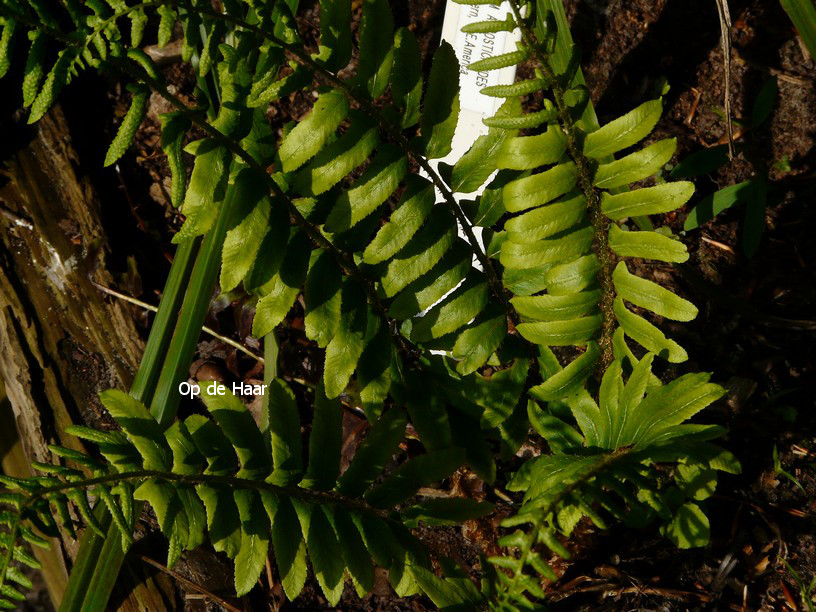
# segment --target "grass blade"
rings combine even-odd
[[[792,21],[810,54],[812,60],[816,62],[816,6],[812,0],[780,0],[780,4]]]

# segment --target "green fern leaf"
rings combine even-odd
[[[428,388],[430,381],[427,376],[423,376],[419,373],[407,372],[404,378],[405,389],[402,403],[405,404],[411,419],[411,423],[418,434],[419,438],[426,450],[433,451],[451,448],[453,436],[447,408],[442,398],[429,392]]]
[[[483,275],[472,273],[462,285],[441,302],[435,306],[425,315],[416,321],[411,332],[411,340],[417,342],[426,342],[457,330],[477,316],[484,308],[488,301],[488,288]]]
[[[347,470],[339,480],[337,490],[344,495],[352,498],[361,496],[366,490],[383,471],[398,449],[398,445],[404,437],[407,420],[403,411],[397,408],[392,408],[383,414],[372,427],[370,431],[353,458]]]
[[[652,259],[660,261],[681,263],[687,261],[689,256],[686,246],[678,240],[652,231],[623,231],[616,224],[610,225],[609,244],[612,251],[619,256]]]
[[[398,294],[389,308],[388,315],[397,319],[407,319],[429,308],[456,286],[464,279],[471,268],[472,255],[469,248],[460,240],[453,240],[454,244],[452,248],[446,252],[439,248],[444,254],[436,257],[436,266],[430,260],[431,267],[429,272],[417,280],[407,285],[406,289]],[[394,278],[398,278],[398,274],[394,274]]]
[[[109,390],[100,394],[100,400],[111,415],[122,428],[130,441],[140,452],[144,460],[145,469],[152,470],[169,471],[172,464],[172,453],[161,429],[155,419],[141,403],[123,392],[116,390]]]
[[[252,170],[241,170],[255,176],[235,181],[234,188],[237,192],[233,197],[233,218],[235,222],[226,233],[222,251],[222,262],[220,280],[221,291],[227,292],[235,288],[249,272],[259,250],[270,220],[272,204],[267,196],[268,189],[265,179]]]
[[[391,75],[391,87],[392,97],[396,106],[402,114],[400,121],[400,125],[403,129],[411,127],[419,121],[423,79],[422,78],[421,55],[419,45],[415,36],[411,31],[405,28],[399,28],[395,34],[394,39],[394,56],[393,69]]]
[[[356,378],[357,385],[365,413],[369,421],[373,421],[381,414],[384,401],[386,400],[391,384],[391,370],[394,350],[388,327],[384,324],[379,327],[376,333],[366,345],[358,363]]]
[[[11,56],[13,48],[14,34],[17,28],[17,23],[15,20],[6,18],[3,24],[2,33],[0,33],[0,79],[6,74],[11,64]]]
[[[28,34],[32,42],[24,70],[24,76],[22,89],[23,93],[23,104],[27,107],[32,104],[36,96],[44,73],[45,55],[47,41],[47,37],[43,30],[37,30]],[[2,67],[0,67],[0,72],[2,72]]]
[[[599,289],[595,289],[562,295],[547,294],[532,296],[516,296],[510,300],[518,314],[526,318],[543,321],[572,319],[580,317],[592,311],[596,306],[601,294]]]
[[[454,471],[464,463],[465,456],[463,449],[451,448],[429,453],[412,458],[401,465],[388,476],[383,483],[366,493],[366,500],[373,505],[380,508],[390,508],[412,497],[421,487],[446,478]]]
[[[613,195],[606,193],[602,194],[601,211],[612,220],[620,220],[627,217],[631,217],[669,212],[685,204],[692,197],[694,190],[694,185],[690,182],[683,181],[679,182],[667,183],[661,185]]]
[[[292,502],[295,507],[302,531],[305,535],[306,544],[313,569],[319,585],[331,606],[336,606],[342,594],[344,585],[344,564],[341,549],[323,506],[312,506],[293,498]]]
[[[436,159],[444,157],[451,152],[451,145],[458,119],[460,107],[458,83],[459,64],[454,51],[450,44],[444,41],[435,52],[427,89],[422,103],[421,129],[423,150],[427,159]]]
[[[557,162],[562,156],[566,148],[566,139],[561,129],[555,126],[549,126],[546,132],[540,135],[509,138],[503,142],[496,160],[497,168],[504,169],[527,170]]]
[[[134,48],[138,48],[141,44],[146,26],[148,22],[148,18],[143,9],[138,9],[129,12],[129,17],[131,21],[131,46]]]
[[[205,474],[226,475],[235,472],[240,465],[235,450],[222,430],[211,420],[201,415],[194,414],[186,418],[184,423],[193,440],[197,450],[206,460],[208,465],[204,472]]]
[[[497,350],[507,334],[507,322],[504,313],[498,307],[486,309],[484,313],[458,337],[452,351],[453,358],[459,360],[455,369],[462,375],[470,374],[485,364],[492,354]]]
[[[529,58],[530,52],[525,48],[521,48],[517,50],[489,57],[472,62],[467,68],[474,72],[490,71],[515,66],[523,62]]]
[[[179,558],[183,548],[187,543],[189,536],[189,524],[187,515],[175,489],[171,484],[154,479],[148,479],[137,488],[134,493],[135,499],[148,502],[154,510],[162,532],[169,538],[170,544],[168,555],[167,566],[172,567]]]
[[[306,545],[297,513],[292,503],[288,498],[265,495],[262,498],[272,525],[272,539],[275,556],[275,561],[285,594],[290,600],[294,600],[301,592],[307,577]]]
[[[186,218],[181,228],[173,238],[174,244],[208,232],[217,216],[226,188],[229,172],[229,151],[212,140],[204,140],[196,151],[196,156],[190,181],[186,190],[182,210]],[[236,183],[252,179],[251,175],[241,172],[236,179]]]
[[[366,248],[363,254],[363,262],[373,265],[380,263],[392,257],[404,247],[418,231],[432,209],[435,199],[435,195],[433,185],[423,178],[412,174],[407,177],[405,183],[405,190],[388,222],[381,227],[374,238]]]
[[[320,151],[312,161],[295,176],[292,187],[300,193],[307,196],[317,196],[332,188],[367,159],[379,142],[377,129],[368,118],[358,111],[353,110],[348,114],[352,125],[340,138]]]
[[[381,278],[381,283],[386,296],[392,297],[432,268],[440,259],[456,242],[454,231],[454,223],[449,213],[442,207],[436,207],[431,212],[423,228],[416,235],[388,264],[385,272]]]
[[[547,85],[547,80],[542,78],[536,78],[516,82],[516,83],[504,85],[497,85],[485,87],[480,90],[481,94],[491,97],[500,97],[504,98],[509,97],[525,96],[543,90]]]
[[[202,484],[196,486],[196,491],[199,497],[203,502],[206,510],[208,532],[210,541],[216,551],[225,553],[229,558],[235,558],[240,549],[242,540],[241,520],[234,496],[232,491],[225,487],[216,487]]]
[[[257,337],[263,337],[272,331],[284,318],[294,302],[306,277],[311,250],[308,237],[302,232],[296,232],[289,241],[280,269],[262,289],[262,296],[257,305],[255,317],[253,321],[253,334]]]
[[[388,144],[381,146],[375,158],[352,188],[341,194],[326,221],[325,227],[328,232],[339,233],[351,228],[376,210],[397,188],[400,182],[407,172],[408,162],[404,152],[396,146]]]
[[[428,526],[451,525],[459,524],[465,521],[477,519],[488,515],[494,510],[494,505],[490,503],[466,498],[430,498],[403,510],[402,515],[409,520],[406,526],[415,527],[421,522]]]
[[[326,395],[330,398],[335,398],[344,391],[351,377],[364,350],[366,338],[373,335],[373,331],[369,334],[367,330],[369,323],[369,311],[362,289],[353,281],[346,280],[343,285],[342,292],[342,299],[341,316],[336,335],[327,345],[323,377]]]
[[[625,263],[620,261],[613,273],[613,281],[617,292],[622,299],[640,307],[645,308],[661,316],[678,321],[689,321],[694,319],[698,312],[697,308],[689,302],[677,296],[670,291],[650,281],[638,277],[629,273]]]
[[[96,491],[110,513],[114,522],[121,532],[122,550],[126,552],[133,540],[132,535],[132,528],[128,521],[125,517],[120,506],[109,490],[104,487],[100,487]]]
[[[207,523],[206,512],[202,502],[193,488],[185,486],[175,488],[182,505],[183,511],[187,518],[188,526],[188,536],[183,548],[188,549],[193,549],[204,544],[206,540],[206,533]]]
[[[542,205],[570,191],[576,184],[578,176],[577,169],[573,162],[566,162],[538,174],[518,179],[505,187],[503,194],[505,207],[510,212],[519,212],[535,206]]]
[[[301,452],[300,420],[294,395],[287,385],[279,379],[275,379],[268,385],[269,401],[269,427],[274,465],[274,471],[269,480],[275,484],[284,486],[296,483],[301,479],[303,470]]]
[[[525,244],[532,244],[571,228],[586,218],[586,200],[583,195],[578,195],[537,208],[507,220],[505,227],[510,233],[509,239],[514,243]]]
[[[471,147],[454,165],[451,177],[451,187],[454,191],[466,193],[475,191],[484,184],[494,171],[496,167],[501,167],[497,163],[505,144],[515,135],[517,131],[495,128],[491,128],[488,133],[479,136]],[[514,98],[503,104],[497,112],[496,117],[520,112],[520,102]]]
[[[505,267],[513,269],[527,269],[570,260],[587,252],[592,243],[593,231],[591,227],[587,226],[573,231],[559,238],[553,238],[536,242],[532,244],[518,244],[510,240],[503,243],[501,248],[500,261]]]
[[[352,52],[351,14],[352,16],[351,0],[320,0],[320,41],[318,59],[323,62],[327,69],[334,71],[344,68],[351,60]]]
[[[600,356],[600,352],[596,343],[590,341],[587,345],[587,350],[558,373],[550,377],[543,383],[530,389],[530,394],[538,400],[550,402],[562,399],[577,392],[582,387],[584,382],[591,374]]]
[[[54,65],[46,77],[41,90],[32,103],[28,123],[31,124],[39,120],[48,110],[52,106],[61,90],[70,81],[70,68],[74,62],[77,56],[77,50],[73,47],[68,47],[60,52]]]
[[[201,399],[230,443],[235,448],[241,467],[238,473],[239,477],[258,479],[270,473],[271,467],[266,445],[253,417],[245,405],[222,384],[215,382],[211,382],[202,386]]]
[[[568,320],[547,322],[527,322],[519,324],[517,328],[521,335],[532,342],[549,346],[560,346],[583,345],[596,338],[601,325],[601,314]]]
[[[511,15],[507,15],[507,19],[503,20],[482,21],[467,24],[460,30],[465,33],[485,33],[508,32],[512,31],[517,28],[515,21]]]
[[[198,72],[201,77],[206,76],[218,59],[218,52],[226,27],[223,21],[216,21],[209,24],[206,41],[203,47],[199,61],[199,68]]]
[[[335,532],[345,565],[351,577],[359,596],[362,597],[372,590],[374,583],[374,566],[360,534],[349,513],[341,507],[337,506],[326,513]]]
[[[249,592],[255,584],[264,568],[266,563],[270,539],[270,522],[258,493],[254,491],[244,490],[237,490],[235,494],[235,500],[238,508],[241,524],[241,544],[234,561],[234,581],[237,596],[242,596]]]
[[[313,251],[312,260],[305,285],[304,296],[306,315],[304,320],[307,337],[317,342],[318,346],[325,348],[334,336],[340,323],[341,315],[341,301],[342,273],[334,257],[329,252]]]
[[[203,469],[205,460],[203,455],[199,452],[192,437],[186,425],[183,421],[175,421],[165,432],[165,436],[171,448],[173,456],[173,473],[192,475],[199,473]]]
[[[614,312],[617,319],[627,336],[631,338],[643,346],[648,350],[666,359],[672,363],[681,363],[689,358],[686,351],[674,341],[670,340],[656,327],[641,317],[626,309],[621,298],[616,298],[614,304]]]
[[[458,607],[476,609],[483,607],[485,603],[481,594],[469,577],[463,577],[442,579],[438,577],[430,570],[420,567],[415,567],[412,571],[418,583],[434,604],[441,609],[454,609]]]
[[[268,82],[256,81],[252,86],[252,90],[246,105],[251,108],[264,108],[270,103],[290,95],[310,85],[313,78],[312,73],[302,65],[291,62],[292,72],[276,80],[277,68],[270,70]]]
[[[549,101],[545,100],[545,107],[543,110],[531,113],[499,117],[492,117],[486,118],[482,121],[486,126],[507,129],[533,129],[557,119],[557,111]]]
[[[342,441],[342,406],[339,399],[331,399],[327,397],[322,385],[318,385],[315,391],[314,415],[309,443],[309,458],[306,476],[301,484],[306,487],[318,490],[329,490],[334,487],[340,468],[340,457]]]
[[[686,502],[675,513],[672,521],[661,530],[664,535],[677,546],[682,549],[701,547],[709,544],[710,534],[710,526],[708,518],[699,506],[692,502]]]
[[[124,153],[131,144],[136,133],[146,114],[149,97],[149,89],[145,87],[136,87],[133,92],[130,108],[119,127],[118,131],[107,152],[104,163],[105,167],[109,166],[116,162]]]
[[[635,144],[649,134],[656,124],[662,114],[662,99],[655,99],[647,102],[619,118],[588,134],[585,141],[583,151],[586,156],[594,159],[601,160],[617,152]]]
[[[676,149],[676,138],[659,141],[641,150],[631,154],[619,160],[604,164],[598,167],[593,180],[594,185],[603,189],[612,189],[625,186],[652,176],[668,163]]]
[[[169,113],[160,115],[162,127],[161,146],[166,155],[171,174],[172,187],[171,192],[171,203],[177,207],[181,206],[185,197],[187,178],[183,154],[184,138],[191,125],[191,121],[179,113]]]
[[[394,57],[393,40],[393,18],[389,3],[385,0],[363,0],[359,37],[359,63],[357,73],[357,78],[373,99],[382,95],[388,86],[389,78]]]
[[[279,154],[284,172],[290,172],[296,170],[313,157],[323,148],[343,120],[347,117],[349,110],[348,100],[340,90],[334,90],[323,94],[319,97],[312,110],[282,141],[279,150]]]

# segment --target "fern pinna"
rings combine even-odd
[[[568,34],[559,2],[511,3],[505,20],[470,24],[468,33],[521,30],[518,50],[471,63],[469,69],[483,72],[531,61],[534,78],[482,90],[506,101],[467,153],[452,166],[428,162],[448,155],[458,118],[458,60],[444,41],[434,54],[427,80],[415,35],[395,26],[388,1],[364,0],[357,34],[353,34],[351,0],[320,1],[320,43],[309,49],[297,28],[297,1],[151,2],[129,5],[123,0],[50,3],[4,0],[0,72],[5,72],[14,46],[30,39],[21,100],[35,122],[53,104],[60,90],[82,69],[113,69],[131,80],[132,103],[108,151],[107,166],[122,157],[145,115],[151,89],[177,109],[162,116],[162,145],[173,177],[172,200],[187,219],[174,240],[181,248],[206,235],[202,270],[220,270],[220,290],[242,289],[257,300],[253,333],[273,344],[275,331],[301,295],[306,335],[323,353],[323,377],[315,391],[308,449],[289,380],[271,377],[259,427],[239,400],[212,385],[202,398],[211,416],[176,417],[178,397],[164,395],[147,406],[119,391],[106,391],[101,400],[123,431],[71,430],[97,447],[100,459],[54,446],[67,465],[36,465],[46,475],[27,480],[7,479],[2,594],[8,601],[20,595],[5,578],[27,585],[12,561],[32,562],[17,538],[40,541],[29,525],[47,534],[73,530],[72,505],[90,528],[104,534],[87,500],[90,492],[106,505],[126,551],[142,500],[151,505],[169,542],[168,566],[184,551],[206,542],[235,560],[236,593],[250,590],[265,563],[270,542],[287,597],[296,598],[306,579],[306,556],[329,603],[339,601],[346,572],[360,595],[373,588],[373,563],[386,568],[399,595],[425,592],[437,604],[526,608],[546,598],[543,580],[555,578],[543,551],[569,556],[563,540],[584,516],[602,528],[611,519],[641,526],[658,520],[665,535],[683,547],[705,544],[708,525],[700,503],[712,490],[717,470],[738,471],[734,457],[710,443],[723,429],[686,422],[723,393],[705,374],[688,374],[666,383],[651,372],[655,361],[684,362],[687,353],[640,312],[685,322],[697,315],[693,304],[630,271],[627,260],[686,261],[686,247],[668,232],[653,231],[647,216],[675,210],[691,197],[691,183],[662,183],[630,191],[627,186],[653,176],[673,156],[675,141],[665,140],[614,159],[650,134],[661,113],[661,100],[649,101],[602,127],[593,124],[587,89],[580,82],[578,51],[565,47]],[[517,512],[504,521],[503,554],[487,560],[481,591],[460,570],[443,562],[443,578],[407,528],[419,522],[459,522],[493,512],[493,504],[465,499],[413,499],[419,490],[466,466],[491,485],[498,481],[496,459],[511,460],[530,433],[544,439],[551,452],[523,462],[506,487],[520,496]],[[139,48],[146,35],[166,45],[178,21],[183,31],[182,57],[195,68],[197,107],[187,106],[167,89],[160,68]],[[346,471],[340,475],[341,402],[364,409],[371,430]],[[276,136],[265,117],[268,105],[294,92],[316,88],[310,112]],[[424,451],[393,465],[409,421]],[[161,373],[168,384],[182,380],[187,363]],[[208,296],[216,275],[202,272],[199,293]],[[355,76],[341,77],[357,46]],[[192,127],[206,137],[187,144]],[[474,200],[460,196],[485,187]],[[185,339],[191,356],[197,336]]]

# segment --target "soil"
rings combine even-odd
[[[571,544],[575,558],[558,564],[560,579],[548,587],[556,610],[707,609],[760,610],[803,609],[794,572],[807,584],[816,574],[816,541],[813,516],[816,509],[816,411],[809,385],[816,375],[815,260],[810,227],[816,224],[813,202],[816,124],[816,62],[807,55],[788,18],[775,0],[731,0],[732,32],[731,98],[736,132],[745,149],[720,168],[695,179],[697,193],[691,205],[720,188],[752,178],[769,166],[770,187],[765,230],[757,253],[748,259],[741,248],[743,209],[730,209],[698,229],[681,234],[693,257],[685,267],[650,266],[646,272],[694,302],[701,310],[693,324],[663,324],[691,354],[682,371],[716,371],[716,381],[729,388],[728,397],[707,411],[707,420],[729,427],[724,444],[742,461],[742,475],[721,475],[716,495],[706,501],[712,534],[710,547],[689,551],[676,550],[652,529],[596,531],[585,524]],[[663,78],[669,83],[664,115],[649,141],[672,136],[679,141],[674,163],[688,155],[728,141],[722,115],[724,88],[720,27],[714,0],[564,0],[575,38],[583,50],[583,69],[601,124],[647,100]],[[151,114],[140,130],[136,146],[112,169],[101,169],[105,149],[126,106],[127,97],[117,83],[85,76],[62,97],[84,173],[90,176],[103,200],[119,290],[156,304],[173,252],[169,241],[181,217],[168,202],[168,169],[158,147],[160,100],[151,99]],[[258,378],[258,363],[220,342],[204,337],[191,376],[236,380]],[[445,0],[394,1],[396,22],[415,31],[427,59],[439,41]],[[314,382],[320,374],[302,329],[302,313],[295,307],[282,329],[283,359],[288,375]],[[253,306],[243,296],[230,294],[214,301],[207,325],[256,349],[248,335]],[[176,570],[228,600],[230,566],[207,552],[188,555]],[[386,584],[361,601],[347,588],[341,609],[414,610],[431,607],[424,598],[398,599]],[[478,567],[474,546],[449,529],[421,534],[430,545],[474,568]],[[756,129],[748,128],[756,94],[771,75],[778,79],[779,95],[771,119]],[[306,112],[309,101],[298,93],[269,113],[276,128]],[[260,610],[281,602],[279,586],[261,593],[256,589],[242,604]],[[326,605],[312,578],[303,595],[285,609],[312,609]],[[169,82],[183,94],[192,94],[192,75],[172,64],[165,69]],[[688,209],[653,220],[681,233]],[[317,28],[316,3],[303,2],[303,24]],[[187,609],[213,608],[201,599],[185,599]],[[134,306],[133,313],[147,332],[146,314]],[[155,559],[164,556],[160,544],[145,551]],[[789,477],[774,470],[773,449]]]

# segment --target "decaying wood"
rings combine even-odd
[[[108,286],[112,277],[105,269],[106,241],[99,214],[100,204],[87,178],[76,176],[76,159],[63,115],[56,107],[32,129],[30,142],[15,143],[20,148],[2,163],[0,179],[0,370],[25,454],[31,461],[56,462],[46,445],[54,443],[81,449],[81,442],[63,432],[68,425],[81,423],[102,428],[111,423],[98,401],[98,393],[106,388],[128,388],[142,351],[141,342],[125,304],[111,300],[94,287],[93,282]],[[147,601],[174,602],[175,594],[171,583],[163,578],[144,582],[126,599],[120,599],[122,609],[144,609]],[[78,545],[66,535],[62,542],[66,560],[74,559]]]
[[[2,381],[0,379],[0,465],[4,474],[15,477],[29,477],[33,475],[28,458],[24,451],[15,426],[13,413],[9,402],[6,396]],[[61,552],[60,542],[55,538],[50,538],[52,547],[48,549],[33,547],[32,552],[43,567],[40,571],[50,598],[52,602],[61,600],[67,585],[67,573],[65,560]]]

